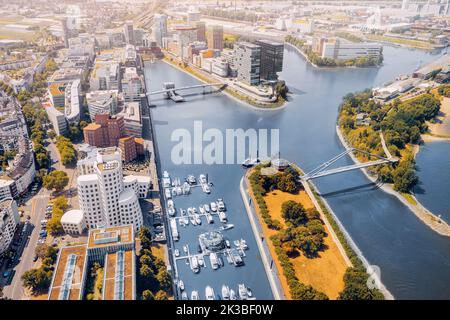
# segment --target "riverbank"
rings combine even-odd
[[[281,97],[277,98],[276,102],[259,102],[249,97],[249,96],[239,92],[235,89],[230,87],[227,83],[223,83],[224,88],[220,91],[232,99],[248,107],[252,108],[256,110],[263,110],[272,111],[281,109],[286,107],[287,101]],[[184,67],[179,66],[183,62],[165,57],[162,61],[174,67],[183,72],[192,76],[198,80],[204,83],[215,83],[219,80],[213,78],[205,73],[192,69],[190,66]]]
[[[428,123],[428,131],[429,135],[435,137],[435,138],[450,139],[450,98],[445,97],[441,97],[441,101],[440,110],[439,114],[435,118],[433,123]]]
[[[383,183],[379,183],[378,178],[369,174],[368,170],[363,167],[362,171],[367,178],[374,183],[377,183],[378,187],[382,190],[387,193],[395,196],[405,205],[424,223],[434,231],[441,235],[450,237],[450,226],[444,221],[428,210],[419,202],[415,196],[411,194],[406,197],[393,189],[392,185]],[[340,126],[336,126],[336,132],[341,143],[346,149],[350,148],[341,131],[339,127]],[[353,153],[349,153],[350,156],[355,163],[359,164],[360,162]],[[417,147],[413,153],[415,154],[418,152]]]

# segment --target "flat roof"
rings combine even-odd
[[[103,300],[115,300],[115,295],[116,287],[115,289],[116,276],[120,282],[122,275],[117,272],[117,258],[120,251],[113,253],[108,253],[106,257],[105,265],[103,293]],[[133,298],[134,277],[133,274],[133,257],[134,251],[130,250],[126,251],[123,251],[124,258],[123,261],[123,300],[132,300]]]
[[[112,245],[132,243],[134,241],[133,236],[133,225],[127,225],[125,226],[111,227],[100,229],[95,229],[90,231],[89,233],[87,245],[88,249],[99,247],[103,247]],[[107,241],[107,236],[112,240],[104,243],[98,243],[103,241]]]
[[[61,248],[59,254],[57,264],[55,268],[54,275],[51,287],[49,293],[49,300],[59,300],[59,296],[62,289],[63,281],[65,277],[66,268],[68,265],[69,258],[73,255],[75,256],[75,262],[73,270],[73,274],[69,287],[69,291],[68,300],[79,300],[82,284],[85,260],[86,260],[86,245],[80,245],[76,246],[72,246],[66,247]]]
[[[87,130],[88,131],[92,130],[96,130],[102,127],[100,126],[102,125],[95,123],[91,123],[87,125],[83,130]]]

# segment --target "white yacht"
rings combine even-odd
[[[201,184],[203,192],[208,193],[206,194],[210,194],[211,190],[208,184],[204,183],[206,184],[202,184],[202,186]]]
[[[195,256],[193,256],[189,259],[190,265],[191,270],[195,273],[198,273],[200,270],[197,257]]]
[[[247,300],[249,296],[248,295],[248,290],[244,284],[239,284],[238,286],[238,290],[239,296],[241,300]]]
[[[221,231],[222,229],[222,231],[231,229],[235,226],[233,224],[225,224],[221,226],[220,229]]]
[[[167,199],[171,199],[172,197],[171,189],[170,188],[166,188],[165,191],[165,196]]]
[[[194,175],[188,175],[186,179],[187,183],[191,184],[192,185],[196,184],[196,179]]]
[[[186,292],[183,291],[181,295],[182,300],[188,300],[188,296]]]
[[[199,300],[199,294],[197,290],[195,290],[191,292],[191,300]]]
[[[175,249],[174,251],[175,257],[179,257],[180,253],[178,249]]]
[[[230,289],[230,300],[237,300],[237,297],[235,291],[232,289]]]
[[[207,180],[206,175],[202,174],[200,174],[199,178],[199,182],[202,184],[207,184]]]
[[[227,217],[225,213],[226,212],[220,211],[218,215],[219,215],[219,218],[222,223],[226,223],[227,221]]]
[[[203,207],[205,211],[205,212],[209,213],[210,212],[210,208],[208,204],[204,204]]]
[[[215,296],[214,289],[212,287],[208,286],[205,288],[205,292],[206,300],[215,300]]]
[[[178,286],[180,290],[180,291],[184,291],[185,286],[184,288],[184,282],[181,280],[179,280],[178,282]]]
[[[217,254],[213,252],[211,252],[209,256],[212,269],[217,270],[219,266]]]
[[[205,214],[206,212],[203,206],[199,206],[199,210],[201,214]]]
[[[200,225],[202,224],[202,221],[199,215],[200,214],[195,214],[194,217],[197,224]]]
[[[218,199],[217,203],[218,207],[218,210],[221,211],[226,211],[226,206],[223,200],[224,199]]]
[[[206,214],[206,218],[208,222],[209,224],[210,222],[210,224],[214,222],[214,220],[211,214],[209,213]]]
[[[222,296],[222,300],[229,300],[230,298],[230,292],[229,287],[224,284],[223,286],[222,284],[222,290],[221,288]]]
[[[216,202],[212,202],[210,203],[211,211],[216,212],[217,210],[217,204]]]

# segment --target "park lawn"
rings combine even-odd
[[[319,253],[319,257],[315,258],[308,258],[301,254],[294,259],[290,259],[293,264],[297,276],[301,283],[311,286],[320,291],[325,293],[330,299],[336,299],[341,291],[344,289],[344,284],[343,277],[347,268],[345,261],[340,252],[336,244],[330,235],[328,228],[324,225],[327,235],[324,239],[326,249]],[[283,203],[290,200],[301,203],[307,209],[314,208],[314,204],[303,189],[297,194],[286,193],[278,190],[269,193],[264,197],[268,209],[271,215],[272,219],[277,219],[284,225],[284,220],[281,215],[281,208]],[[271,229],[272,234],[278,232]]]

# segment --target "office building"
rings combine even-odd
[[[143,94],[143,87],[144,87],[143,83],[144,81],[142,76],[138,74],[135,67],[127,67],[124,72],[123,77],[121,81],[123,97],[125,102],[138,101],[138,103],[141,99],[141,94]]]
[[[124,136],[125,132],[124,120],[122,116],[111,116],[108,112],[103,114],[96,114],[94,118],[94,122],[89,124],[83,129],[84,139],[86,143],[92,146],[103,148],[104,147],[109,147],[118,146],[119,139]]]
[[[144,140],[141,138],[137,138],[129,136],[125,136],[127,137],[120,138],[119,141],[119,149],[121,150],[122,154],[122,159],[124,163],[127,163],[134,160],[139,156],[144,155]]]
[[[261,51],[261,46],[247,42],[237,42],[234,46],[234,66],[237,70],[237,79],[242,82],[249,85],[258,85],[260,82]]]
[[[167,27],[167,16],[164,14],[155,14],[154,17],[154,25],[153,25],[155,40],[157,42],[158,46],[162,47],[163,43],[162,39],[168,36]]]
[[[53,127],[53,129],[57,135],[65,135],[68,131],[68,126],[66,118],[64,114],[53,106],[46,106],[45,110],[48,116],[48,118],[51,123]]]
[[[283,63],[283,59],[284,45],[285,44],[268,40],[259,40],[255,43],[261,47],[261,59],[260,78],[266,80],[277,80],[278,78],[277,73],[282,71]]]
[[[208,28],[207,40],[209,50],[210,49],[214,49],[222,51],[223,49],[223,26],[218,25],[214,25]]]
[[[78,124],[80,120],[80,102],[81,84],[79,80],[75,80],[66,86],[65,93],[65,105],[64,114],[68,123],[71,124]]]
[[[134,30],[132,21],[129,21],[124,24],[123,31],[126,45],[127,44],[135,45]]]
[[[5,198],[0,201],[0,256],[7,251],[11,244],[18,224],[20,219],[17,206],[16,201],[11,198]]]
[[[198,20],[195,24],[195,26],[197,30],[197,41],[204,42],[206,42],[206,27],[205,22],[199,21]]]
[[[322,58],[327,58],[339,60],[346,60],[366,57],[371,58],[379,59],[382,55],[382,45],[375,43],[365,43],[367,42],[355,43],[338,39],[333,40],[335,41],[330,41],[323,44]]]
[[[138,102],[126,102],[121,112],[116,115],[122,117],[124,121],[124,125],[125,135],[129,136],[138,137],[142,137],[142,123],[140,103]]]
[[[104,271],[100,280],[102,284],[102,293],[101,300],[136,300],[136,259],[135,250],[134,231],[132,225],[125,225],[123,226],[90,230],[88,237],[87,244],[62,247],[59,252],[52,281],[49,289],[48,300],[81,300],[85,298],[89,275],[91,268],[94,263],[99,263]]]
[[[133,225],[134,230],[138,230],[143,224],[142,212],[138,200],[138,196],[134,190],[128,186],[124,186],[124,180],[122,168],[122,158],[120,149],[114,148],[106,148],[102,149],[98,149],[96,159],[92,162],[91,169],[95,173],[79,176],[77,180],[80,207],[83,212],[87,227],[92,228],[102,225],[109,227],[131,224]]]
[[[64,231],[66,234],[75,235],[81,235],[84,231],[86,228],[86,224],[84,220],[83,211],[74,209],[76,210],[70,210],[65,213],[64,214],[61,219],[61,223]]]
[[[86,98],[88,106],[89,114],[92,121],[94,120],[96,114],[104,114],[109,113],[107,114],[113,115],[117,113],[118,97],[118,90],[100,90],[98,91],[93,91],[86,93]]]

